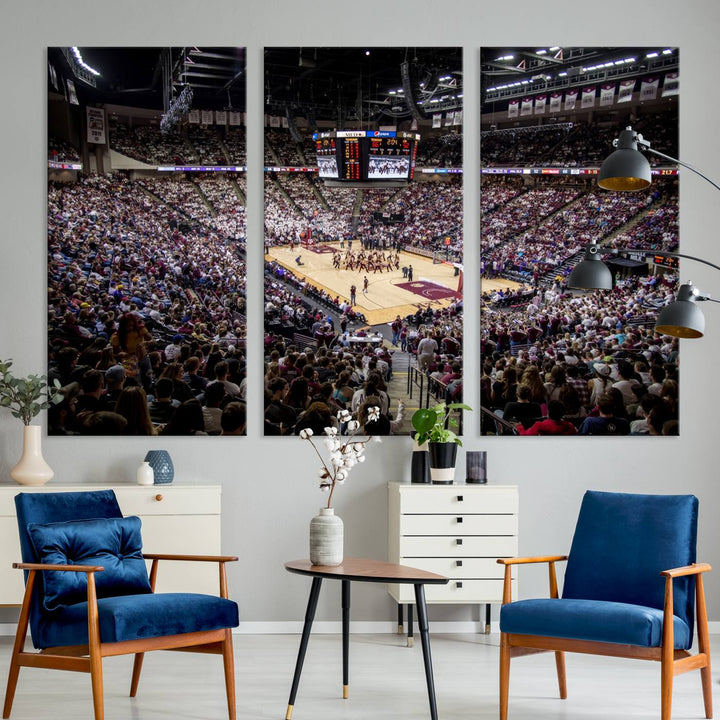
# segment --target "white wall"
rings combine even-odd
[[[307,525],[323,500],[315,483],[316,467],[309,447],[297,440],[265,438],[261,436],[262,310],[262,174],[262,46],[364,45],[462,45],[465,49],[465,250],[467,278],[477,277],[479,266],[479,46],[668,44],[681,47],[681,157],[720,179],[720,144],[716,132],[718,102],[715,45],[720,22],[720,4],[713,0],[679,0],[581,2],[525,0],[504,3],[473,0],[395,0],[358,2],[269,0],[262,2],[175,0],[5,2],[0,37],[0,55],[4,69],[0,118],[0,294],[0,357],[13,357],[20,372],[41,371],[45,365],[46,46],[51,45],[236,45],[248,47],[248,220],[250,237],[248,295],[251,349],[248,359],[250,427],[247,439],[167,439],[151,442],[141,439],[46,438],[43,449],[60,482],[132,481],[135,468],[149,447],[166,446],[174,459],[179,482],[201,479],[224,483],[223,550],[242,556],[230,577],[244,621],[298,621],[303,617],[308,587],[305,580],[285,573],[282,562],[306,555]],[[681,438],[592,439],[480,438],[477,413],[467,421],[465,449],[487,449],[490,482],[521,486],[520,554],[566,552],[581,496],[586,488],[650,492],[695,492],[701,500],[699,558],[720,565],[717,511],[720,493],[716,457],[718,374],[714,366],[720,350],[720,308],[707,304],[708,336],[700,341],[683,341],[681,379]],[[410,441],[399,437],[370,448],[367,461],[338,493],[336,507],[346,524],[346,554],[386,558],[386,481],[408,475]],[[684,172],[681,197],[681,250],[720,262],[717,240],[719,194],[699,178]],[[477,406],[478,328],[478,284],[466,282],[466,400]],[[391,602],[380,588],[358,586],[353,597],[353,620],[386,621],[395,616]],[[0,477],[6,478],[20,451],[20,427],[5,413],[0,420]],[[720,276],[706,267],[687,262],[682,277],[720,294]],[[322,596],[317,619],[339,619],[339,589]],[[710,619],[720,622],[720,572],[708,580]],[[431,620],[462,620],[474,617],[467,608],[431,608]],[[523,594],[545,591],[545,574],[523,574]]]

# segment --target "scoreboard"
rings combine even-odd
[[[419,134],[393,131],[353,131],[316,132],[313,137],[315,143],[319,177],[344,181],[410,181],[414,174]]]

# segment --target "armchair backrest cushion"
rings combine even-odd
[[[151,592],[146,566],[142,555],[141,520],[137,517],[105,518],[42,524],[30,523],[27,528],[40,563],[64,565],[92,565],[103,566],[104,570],[95,574],[97,598],[146,593]],[[83,572],[49,571],[44,573],[44,589],[43,606],[50,611],[87,600],[87,575]]]
[[[563,598],[612,601],[662,609],[664,602],[664,578],[660,575],[661,571],[692,564],[696,561],[696,548],[698,501],[694,495],[657,495],[587,491],[583,499],[567,564],[563,589]],[[694,582],[685,576],[674,581],[674,613],[693,627]]]
[[[122,514],[114,492],[110,490],[92,490],[73,492],[22,492],[15,496],[15,502],[22,561],[29,563],[41,562],[30,539],[27,526],[32,523],[40,524],[100,518],[121,518]],[[44,596],[44,584],[40,572],[36,580],[31,604],[30,627],[34,646],[38,647],[39,636],[38,624],[42,615],[46,612],[43,604]]]

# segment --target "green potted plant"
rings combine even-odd
[[[415,441],[419,447],[427,443],[429,458],[431,482],[438,484],[453,484],[457,447],[463,443],[452,428],[458,428],[458,420],[451,414],[456,410],[472,410],[470,406],[460,403],[454,403],[446,404],[442,403],[430,408],[419,408],[413,415],[411,420],[415,433]]]
[[[61,401],[63,396],[56,380],[51,388],[44,376],[32,375],[23,378],[15,377],[11,372],[12,360],[0,361],[0,407],[8,408],[13,416],[21,420],[24,426],[23,443],[23,454],[17,465],[11,469],[10,474],[15,481],[23,485],[42,485],[51,480],[54,474],[42,456],[41,447],[41,426],[31,424],[33,419],[42,411]]]

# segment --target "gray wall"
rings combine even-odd
[[[230,577],[245,621],[299,621],[304,614],[307,582],[283,571],[283,561],[305,556],[309,520],[322,503],[312,451],[298,440],[261,437],[262,196],[262,48],[266,45],[462,45],[465,49],[465,224],[467,278],[477,277],[479,266],[479,47],[534,44],[677,45],[681,50],[681,150],[683,159],[720,178],[720,147],[715,130],[718,107],[714,47],[720,22],[720,5],[715,0],[582,3],[529,0],[511,2],[396,0],[357,3],[272,0],[260,4],[226,0],[202,4],[196,0],[35,2],[7,2],[0,34],[4,100],[0,114],[0,227],[1,265],[0,357],[13,357],[20,372],[41,371],[45,364],[45,230],[46,46],[51,45],[238,45],[248,47],[249,137],[248,223],[250,232],[248,297],[251,349],[248,363],[250,424],[248,439],[165,439],[160,443],[142,440],[45,438],[44,451],[60,482],[132,482],[136,466],[149,447],[165,446],[173,455],[179,482],[199,480],[224,484],[223,549],[241,556]],[[699,558],[720,565],[716,512],[720,495],[716,459],[718,373],[713,366],[720,353],[720,308],[707,303],[708,335],[703,340],[682,342],[682,437],[662,439],[480,439],[477,413],[467,419],[465,448],[488,450],[490,481],[521,487],[520,554],[551,554],[567,550],[581,495],[587,488],[649,492],[695,492],[701,500]],[[386,481],[408,476],[410,440],[398,437],[371,447],[367,459],[337,496],[336,511],[346,520],[347,554],[386,558]],[[720,194],[691,173],[683,173],[681,200],[681,250],[718,262],[717,233]],[[382,590],[358,587],[353,602],[353,619],[384,622],[393,618],[393,606]],[[0,477],[6,479],[20,452],[20,426],[5,413],[0,420]],[[466,313],[467,403],[478,405],[479,385],[471,369],[479,367],[477,313]],[[682,277],[720,294],[720,276],[704,266],[687,262]],[[708,580],[710,619],[720,622],[720,572]],[[523,573],[522,594],[546,591],[545,573]],[[431,619],[464,620],[473,617],[467,608],[431,608]],[[338,599],[328,592],[318,611],[318,620],[338,619]],[[478,306],[478,283],[466,281],[466,308]]]

